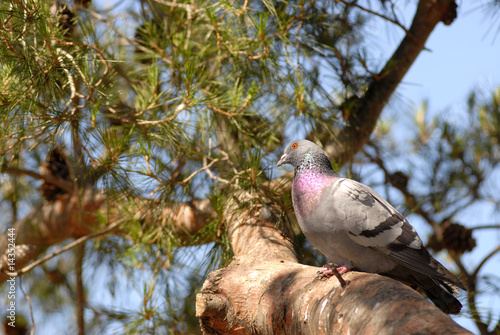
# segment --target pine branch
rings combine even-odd
[[[342,129],[338,131],[335,139],[330,138],[324,146],[329,158],[342,164],[352,160],[353,156],[367,143],[375,127],[381,113],[391,96],[420,53],[425,47],[425,43],[436,25],[440,22],[453,0],[420,0],[411,27],[397,49],[377,76],[378,80],[374,80],[367,90],[363,97],[359,98],[354,105],[355,106],[351,112],[348,125]]]

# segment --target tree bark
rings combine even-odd
[[[383,276],[356,272],[348,272],[342,277],[349,283],[343,289],[336,278],[320,279],[316,274],[317,268],[301,265],[294,262],[266,261],[257,265],[244,262],[243,258],[237,257],[230,266],[210,274],[197,297],[197,314],[200,318],[201,327],[205,334],[453,334],[473,334],[460,326],[408,286]]]

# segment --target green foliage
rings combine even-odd
[[[167,281],[175,275],[174,268],[182,264],[175,257],[177,247],[187,244],[202,244],[204,240],[216,241],[200,274],[228,263],[232,254],[221,219],[226,203],[240,190],[256,195],[249,202],[240,204],[242,211],[266,205],[260,199],[277,197],[275,191],[260,187],[268,180],[268,163],[282,143],[284,130],[290,116],[303,115],[312,123],[315,118],[335,118],[335,103],[329,98],[330,90],[320,84],[318,64],[310,69],[309,64],[330,58],[332,49],[345,58],[361,39],[355,28],[362,25],[361,15],[334,3],[226,2],[177,2],[173,4],[152,1],[139,10],[112,12],[95,7],[63,6],[47,0],[33,0],[26,4],[17,1],[0,3],[1,38],[5,42],[0,48],[0,137],[0,154],[3,166],[34,170],[44,161],[47,151],[56,146],[64,148],[78,183],[106,191],[109,205],[122,207],[122,236],[95,241],[94,248],[87,247],[86,264],[94,263],[93,267],[113,269],[109,284],[110,293],[115,291],[116,271],[128,273],[133,281],[141,282],[143,278],[132,275],[134,270],[157,274]],[[214,211],[220,215],[187,242],[173,231],[170,222],[175,214],[175,201],[188,201],[207,196],[211,198]],[[164,322],[175,330],[182,318],[161,319],[168,313],[147,307],[141,313],[109,311],[103,306],[92,306],[97,327],[110,327],[116,321],[128,325],[128,333],[146,332]],[[5,202],[11,202],[14,207],[28,208],[33,187],[20,187],[33,182],[24,175],[9,177],[2,187]],[[133,214],[142,209],[152,217],[162,217],[163,222],[145,222]],[[142,294],[157,297],[159,290],[149,286]],[[167,218],[161,212],[166,205],[174,208]],[[15,222],[25,212],[16,209],[12,218]],[[109,214],[102,212],[100,219],[105,226]],[[138,196],[150,200],[150,204],[134,201]],[[193,315],[191,306],[185,305],[186,315]],[[164,296],[165,301],[172,302],[171,292]],[[169,308],[180,309],[179,304],[168,303]]]

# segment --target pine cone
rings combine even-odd
[[[40,174],[45,176],[49,176],[54,177],[61,180],[70,180],[70,172],[64,154],[60,148],[56,147],[50,152],[46,162],[43,163],[40,167]],[[51,201],[56,200],[58,195],[67,193],[65,190],[61,189],[54,185],[50,183],[44,181],[40,189],[41,194],[46,200]]]
[[[395,173],[388,175],[387,179],[390,184],[400,190],[406,190],[408,185],[409,178],[407,175],[400,171],[396,171]]]
[[[64,35],[66,38],[70,38],[72,35],[74,30],[75,24],[75,14],[66,6],[59,10],[61,15],[59,20],[59,24],[63,29],[67,29]]]
[[[459,253],[463,253],[466,251],[472,251],[476,245],[476,241],[472,236],[472,230],[468,229],[461,225],[455,223],[451,223],[446,228],[443,233],[443,246],[447,249],[451,251],[455,251]]]
[[[89,8],[91,4],[91,0],[75,0],[75,4],[80,5],[81,5],[86,8]]]

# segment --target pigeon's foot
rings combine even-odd
[[[323,269],[316,273],[322,277],[331,277],[329,276],[335,275],[339,281],[342,287],[346,287],[346,283],[345,281],[342,277],[342,273],[343,274],[349,271],[355,267],[348,265],[339,266],[337,267],[330,264],[325,264],[327,265],[324,265]]]
[[[332,265],[330,264],[325,264],[322,270],[317,271],[317,275],[319,275],[323,277],[328,277],[333,275],[334,273],[332,269]]]
[[[337,273],[341,275],[345,274],[346,273],[354,268],[354,266],[349,265],[335,266],[331,265],[333,264],[324,264],[323,269],[318,271],[317,274],[326,277],[334,275]]]
[[[354,268],[354,266],[348,265],[341,265],[343,266],[336,267],[336,269],[338,272],[338,273],[342,275],[342,274],[346,273]]]

